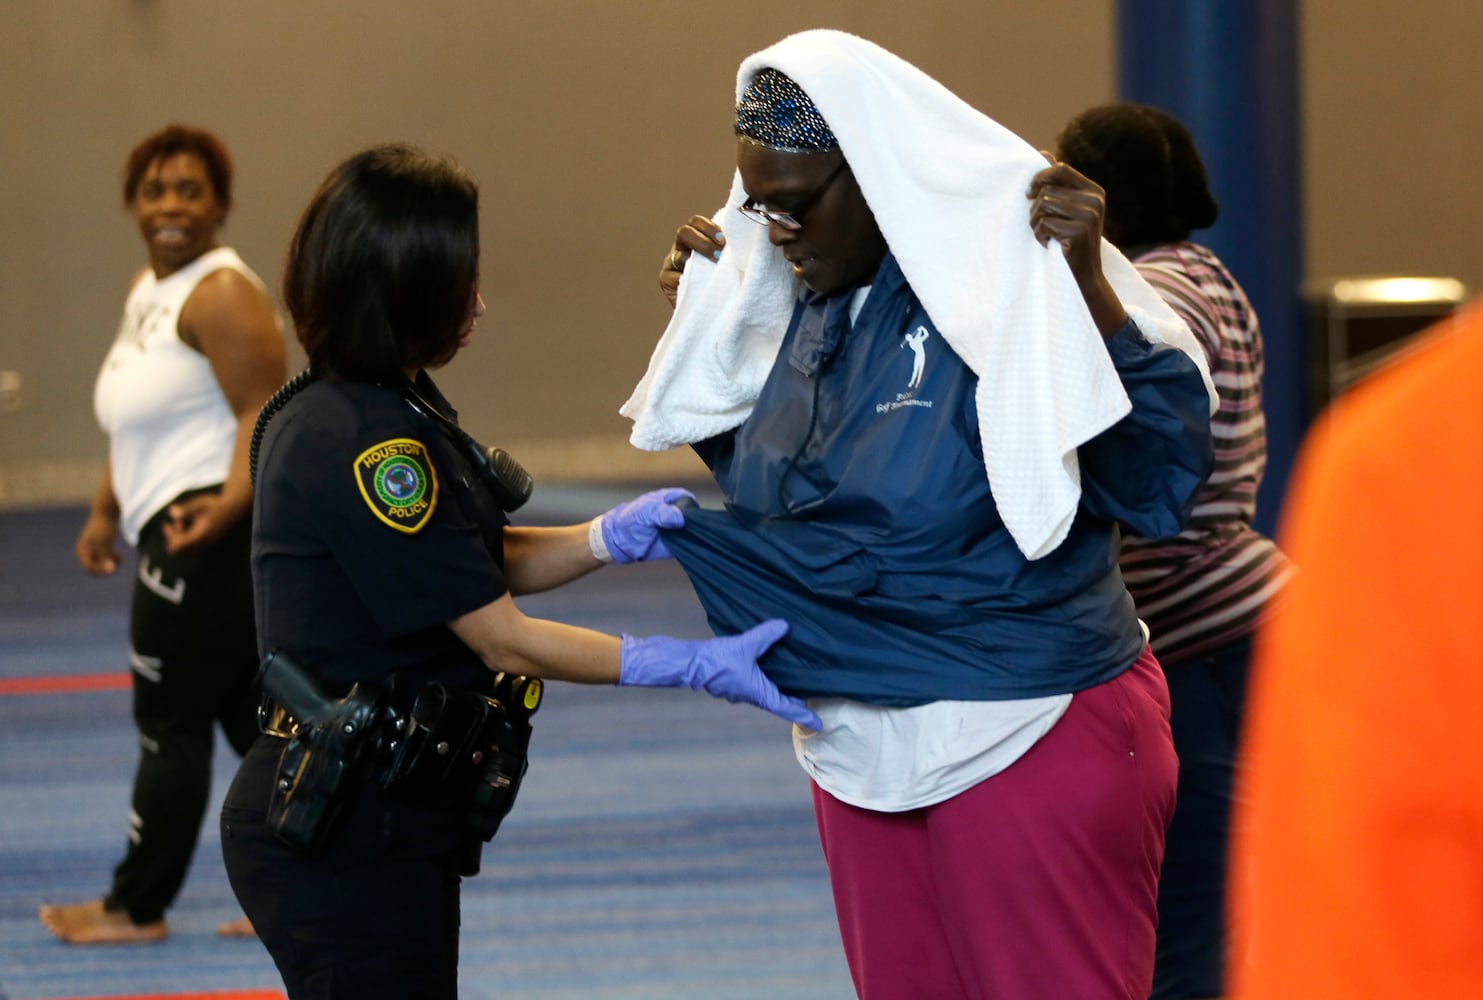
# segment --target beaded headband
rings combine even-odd
[[[839,143],[829,126],[808,96],[795,81],[775,69],[765,68],[758,72],[737,103],[736,111],[735,134],[777,150],[791,152],[823,152],[839,149]]]

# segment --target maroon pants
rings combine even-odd
[[[1145,999],[1150,991],[1155,947],[1157,881],[1176,788],[1177,764],[1170,734],[1168,691],[1157,660],[1147,648],[1131,668],[1113,680],[1075,695],[1066,714],[1031,750],[1005,771],[942,803],[899,814],[853,808],[814,786],[815,809],[849,967],[861,1000],[1045,1000]]]

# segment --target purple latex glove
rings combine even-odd
[[[789,630],[787,622],[773,618],[739,635],[702,640],[682,640],[663,635],[644,637],[623,635],[619,686],[689,687],[735,703],[753,704],[785,719],[817,730],[822,728],[821,720],[802,700],[782,694],[757,666],[757,659]]]
[[[671,558],[671,554],[663,543],[658,528],[683,528],[684,514],[672,503],[681,498],[695,499],[691,491],[681,488],[666,488],[645,493],[608,511],[599,520],[602,541],[612,561],[619,564]]]

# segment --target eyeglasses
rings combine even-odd
[[[848,161],[842,161],[815,190],[809,194],[789,212],[767,210],[754,205],[750,199],[737,208],[741,214],[759,225],[777,224],[780,228],[792,232],[801,231],[803,215],[816,205],[834,181],[848,166]]]

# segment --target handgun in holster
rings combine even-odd
[[[266,822],[282,842],[308,856],[318,854],[327,841],[341,812],[371,765],[377,743],[375,729],[383,708],[383,692],[378,686],[356,683],[342,699],[328,698],[308,673],[281,650],[267,656],[258,672],[261,689],[292,721],[276,774]]]

